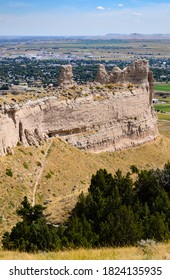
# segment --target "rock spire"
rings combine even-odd
[[[58,82],[58,86],[66,88],[72,87],[72,86],[76,85],[76,83],[73,78],[73,73],[72,66],[70,65],[63,65],[61,68],[60,74]]]

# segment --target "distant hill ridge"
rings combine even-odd
[[[159,34],[161,33],[149,34],[135,33],[127,34],[123,34],[109,33],[104,36],[105,38],[120,39],[152,39],[150,40],[159,39],[170,39],[170,34]]]
[[[109,33],[105,35],[72,35],[54,36],[35,36],[37,35],[31,36],[10,35],[0,35],[0,40],[15,40],[22,39],[26,40],[35,39],[41,40],[47,39],[45,40],[58,39],[62,39],[66,38],[71,39],[133,39],[137,38],[142,39],[152,39],[150,40],[159,39],[170,39],[170,33],[167,34],[161,33],[148,34],[142,33],[132,33],[128,34],[116,33]]]

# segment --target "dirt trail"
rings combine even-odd
[[[34,183],[33,193],[32,206],[36,205],[35,204],[36,195],[37,187],[39,183],[39,181],[41,177],[44,170],[45,162],[47,156],[50,148],[51,148],[52,142],[52,140],[47,147],[46,151],[45,152],[44,156],[41,162],[41,167],[39,171],[38,176],[37,176],[35,184]]]

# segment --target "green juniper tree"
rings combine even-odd
[[[29,252],[34,252],[40,250],[44,251],[48,251],[55,250],[59,244],[59,240],[57,236],[57,231],[52,225],[48,224],[43,214],[44,207],[40,205],[31,206],[26,197],[25,197],[21,204],[21,207],[16,211],[18,216],[22,217],[22,221],[18,222],[12,229],[11,233],[7,232],[4,234],[2,240],[3,248],[9,250],[17,250]]]

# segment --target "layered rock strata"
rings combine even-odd
[[[55,136],[59,137],[73,145],[81,149],[88,149],[92,151],[101,151],[105,150],[112,151],[121,149],[141,144],[148,141],[155,139],[158,133],[157,128],[157,119],[155,113],[150,105],[147,88],[141,87],[132,91],[127,90],[122,92],[113,93],[109,93],[106,98],[96,98],[92,95],[85,97],[81,97],[74,99],[60,101],[54,97],[27,103],[20,107],[10,108],[4,108],[0,113],[0,154],[4,155],[10,148],[14,147],[19,143],[25,145],[33,145],[37,146],[47,139]]]
[[[135,146],[146,142],[155,139],[158,135],[156,114],[152,106],[151,102],[153,90],[153,77],[150,71],[147,63],[141,61],[131,66],[126,70],[127,76],[122,74],[122,82],[133,81],[136,85],[134,86],[130,85],[122,86],[116,91],[114,86],[110,89],[104,91],[104,85],[102,93],[98,93],[97,85],[96,90],[83,96],[75,96],[71,98],[62,100],[58,97],[50,97],[15,105],[1,105],[0,112],[0,155],[5,155],[7,152],[12,154],[12,148],[18,144],[27,146],[32,145],[37,146],[52,137],[58,137],[81,149],[86,149],[97,152],[102,151],[113,151]],[[99,66],[102,71],[103,82],[106,73],[103,67]]]

